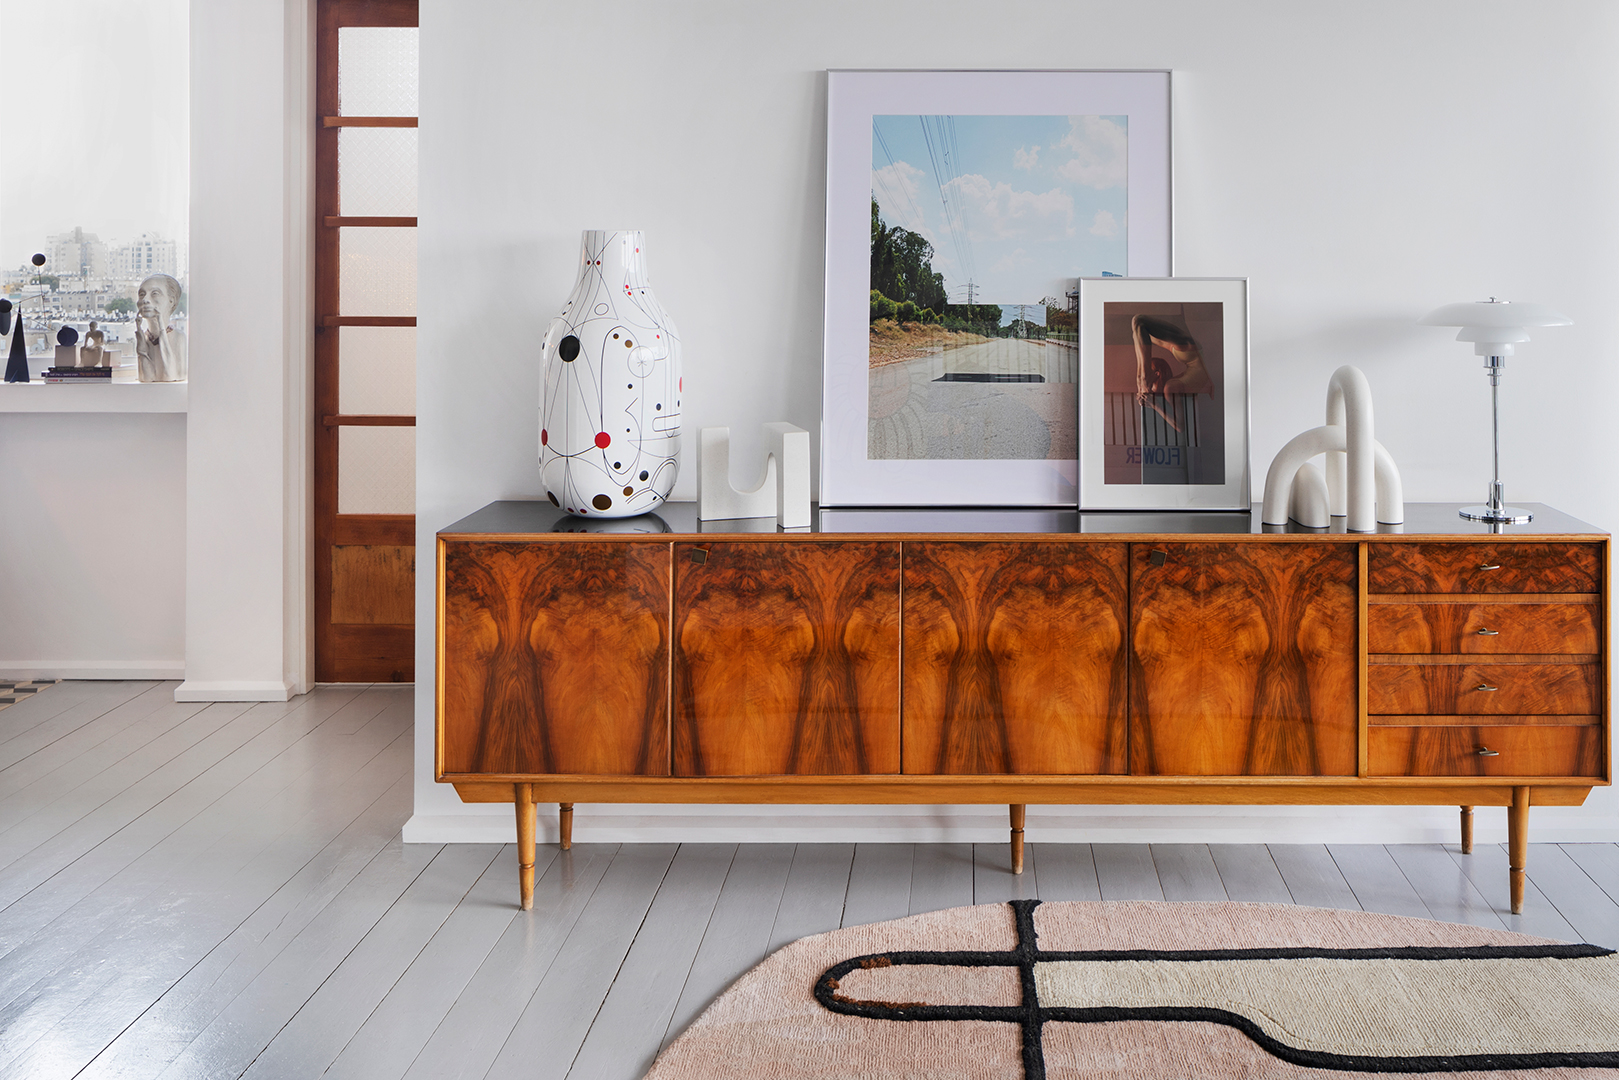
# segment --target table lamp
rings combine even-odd
[[[1572,320],[1551,308],[1535,303],[1502,301],[1492,297],[1488,301],[1448,304],[1419,319],[1420,324],[1461,327],[1456,340],[1474,343],[1476,355],[1481,356],[1492,388],[1493,478],[1489,486],[1486,505],[1466,506],[1460,510],[1461,518],[1501,524],[1528,523],[1533,516],[1525,509],[1505,505],[1499,467],[1499,381],[1506,357],[1513,355],[1514,345],[1529,340],[1528,327],[1572,325]]]

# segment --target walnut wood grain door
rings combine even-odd
[[[668,775],[669,545],[660,543],[588,542],[531,543],[457,542],[445,544],[442,678],[443,718],[442,771],[447,773]]]
[[[899,544],[891,542],[810,542],[796,540],[785,542],[675,544],[673,769],[680,776],[898,773],[900,765],[899,700],[900,573]]]
[[[1354,545],[1338,543],[1175,543],[1131,545],[1131,773],[1143,775],[1351,775],[1356,771],[1358,626],[1357,555]]]
[[[927,774],[1120,774],[1127,770],[1126,648],[1128,550],[1125,544],[907,542],[904,551],[904,771]]]

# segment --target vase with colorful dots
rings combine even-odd
[[[679,463],[682,378],[679,333],[647,283],[644,239],[640,231],[584,231],[578,279],[560,314],[551,322],[543,343],[544,370],[540,411],[540,472],[549,501],[568,512],[586,517],[627,517],[654,510],[666,500],[674,484]]]

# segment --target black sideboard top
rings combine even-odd
[[[812,506],[810,529],[794,531],[828,534],[1147,534],[1222,535],[1273,532],[1345,534],[1344,518],[1336,518],[1330,530],[1309,530],[1292,524],[1285,529],[1263,526],[1257,502],[1249,512],[1080,512],[1070,509],[1006,508],[902,508],[820,509]],[[458,536],[581,533],[679,536],[778,532],[774,518],[699,521],[694,502],[668,502],[654,513],[628,518],[585,518],[569,515],[546,501],[495,501],[441,530],[439,535]],[[1403,526],[1379,526],[1379,533],[1456,537],[1499,535],[1505,537],[1605,535],[1600,529],[1539,503],[1522,504],[1534,514],[1531,524],[1494,526],[1459,518],[1460,503],[1406,503]]]

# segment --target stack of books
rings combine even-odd
[[[94,367],[84,368],[55,366],[46,369],[43,375],[43,382],[50,383],[110,384],[113,372],[112,367]]]

